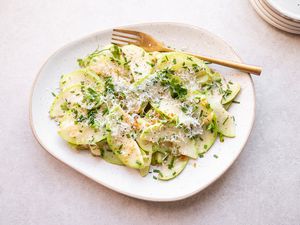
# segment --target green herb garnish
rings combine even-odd
[[[227,116],[227,117],[223,122],[222,124],[225,125],[225,124],[229,118],[229,116]]]
[[[121,49],[116,45],[112,45],[112,48],[111,46],[110,50],[114,58],[119,60],[121,56]]]
[[[170,169],[171,170],[174,166],[175,157],[173,156],[172,155],[171,161],[168,165],[168,169]]]
[[[107,107],[103,109],[102,115],[106,115],[110,112],[109,111],[108,107]]]
[[[185,114],[188,110],[189,109],[185,106],[181,106],[181,109]]]
[[[219,136],[220,142],[224,142],[224,138],[223,134],[220,133]]]
[[[115,89],[113,82],[112,77],[108,77],[107,79],[106,77],[105,84],[105,91],[103,91],[107,94],[110,93],[114,93]]]
[[[156,65],[150,62],[145,62],[152,67],[153,67],[155,66]]]

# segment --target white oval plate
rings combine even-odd
[[[250,0],[250,2],[258,14],[267,22],[277,28],[290,33],[296,34],[300,34],[300,29],[294,26],[292,30],[289,25],[286,24],[285,23],[283,27],[283,23],[279,21],[276,17],[272,16],[269,12],[264,9],[259,0]]]
[[[278,23],[279,24],[288,28],[293,29],[300,29],[300,22],[296,22],[292,20],[287,19],[284,17],[283,17],[280,15],[270,7],[269,6],[264,0],[258,0],[258,2],[263,8],[266,12],[268,14],[272,17],[276,19],[277,19]]]
[[[154,180],[151,174],[144,178],[140,176],[136,170],[110,164],[85,152],[78,152],[71,150],[67,143],[58,136],[56,124],[49,119],[48,113],[53,97],[50,92],[57,90],[61,74],[69,72],[78,68],[76,59],[84,56],[92,51],[109,43],[111,36],[111,29],[95,33],[81,39],[68,44],[60,49],[47,60],[40,70],[33,86],[30,109],[32,129],[39,143],[51,154],[74,169],[99,183],[109,188],[126,195],[141,199],[153,201],[174,201],[188,197],[200,191],[216,180],[230,167],[242,150],[247,140],[253,125],[255,108],[255,100],[253,84],[250,75],[238,71],[221,68],[223,73],[227,79],[241,83],[242,90],[237,100],[242,103],[233,105],[230,111],[235,117],[237,124],[237,137],[232,139],[228,138],[222,144],[218,140],[204,158],[197,159],[195,168],[194,162],[190,162],[186,168],[177,178],[167,182]],[[229,45],[219,38],[205,30],[187,25],[174,23],[148,23],[128,26],[128,28],[146,32],[169,45],[177,48],[222,58],[241,61]],[[218,154],[218,159],[213,156]]]
[[[295,21],[300,22],[300,1],[298,0],[265,0],[267,4],[268,4],[275,10],[283,16],[287,18]]]

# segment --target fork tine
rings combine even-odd
[[[112,37],[112,39],[113,41],[124,42],[124,43],[138,45],[138,42],[128,40],[116,38]]]
[[[139,39],[137,38],[135,38],[127,36],[117,34],[113,33],[112,36],[120,37],[123,38],[132,40],[139,41]]]
[[[113,29],[113,31],[121,33],[124,33],[133,35],[140,36],[140,32],[130,30],[122,29]]]

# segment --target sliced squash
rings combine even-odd
[[[58,133],[63,139],[70,143],[78,145],[93,144],[95,144],[105,138],[105,131],[102,129],[97,129],[90,127],[87,123],[83,122],[76,122],[72,113],[68,112],[69,113],[66,113],[62,120],[61,120],[59,128]]]
[[[158,177],[159,180],[169,180],[174,178],[180,174],[186,166],[189,160],[188,157],[181,156],[177,157],[173,156],[168,156],[167,160],[164,162],[163,162],[162,166],[158,167],[159,170]]]
[[[190,55],[184,53],[176,52],[171,52],[167,53],[161,53],[156,55],[157,59],[157,63],[156,68],[159,70],[165,69],[167,68],[175,71],[186,67],[190,68],[194,67],[198,67],[199,71],[202,70],[208,70],[209,72],[209,68],[206,65],[202,60]]]
[[[61,77],[60,82],[60,89],[63,90],[64,90],[74,85],[79,84],[87,86],[93,87],[98,91],[102,92],[104,90],[104,86],[103,82],[99,77],[99,76],[92,71],[87,69],[82,69],[75,71],[68,74],[65,74]]]
[[[222,98],[221,103],[225,105],[226,104],[234,100],[234,99],[238,94],[240,90],[240,85],[238,83],[234,83],[230,81],[230,82],[227,83],[228,87],[227,91],[225,91],[225,93]]]
[[[168,156],[165,152],[155,151],[157,152],[153,153],[151,164],[153,165],[162,164],[163,160]]]
[[[150,142],[144,139],[143,139],[139,136],[136,140],[141,149],[147,152],[153,152],[152,150],[153,144]]]
[[[110,120],[107,124],[108,135],[107,136],[107,141],[110,147],[113,151],[125,165],[132,168],[139,169],[144,168],[144,164],[145,164],[143,155],[141,150],[136,141],[131,137],[130,132],[132,132],[131,127],[130,119],[128,115],[118,105],[110,112],[109,116]]]
[[[76,84],[68,88],[58,94],[54,100],[50,109],[50,117],[53,118],[58,118],[64,116],[66,112],[73,108],[77,108],[79,107],[85,109],[91,109],[100,105],[101,103],[101,98],[97,91],[90,87],[86,87],[80,84]]]
[[[229,102],[225,104],[223,104],[224,109],[227,110],[229,109],[232,104],[232,101]]]
[[[142,150],[142,152],[144,159],[144,168],[142,168],[139,170],[140,174],[140,175],[144,177],[145,176],[149,173],[151,162],[152,157],[152,153],[144,153]]]
[[[208,151],[211,148],[215,141],[217,137],[217,130],[211,131],[205,129],[204,128],[202,136],[201,134],[200,137],[195,140],[196,148],[197,146],[198,155],[202,155]]]
[[[167,69],[173,71],[174,75],[178,76],[188,88],[190,92],[201,88],[201,85],[210,82],[214,79],[212,77],[213,73],[212,72],[203,61],[195,57],[183,53],[175,52],[171,53],[162,53],[157,55],[157,64],[156,68],[159,70]]]
[[[118,165],[124,165],[116,155],[110,148],[106,140],[107,139],[105,139],[101,141],[96,143],[95,145],[89,145],[89,148],[91,152],[94,156],[98,156],[102,158],[106,161],[113,164]]]
[[[87,69],[88,68],[93,71],[99,75],[103,77],[117,76],[122,78],[129,82],[133,80],[130,70],[127,64],[129,63],[122,53],[122,49],[119,47],[115,45],[109,45],[105,47],[106,51],[100,51],[99,54],[94,54],[89,61],[88,65]],[[88,58],[90,57],[89,55]]]
[[[142,133],[140,137],[141,140],[147,141],[147,146],[150,150],[150,146],[152,143],[152,149],[158,146],[161,148],[167,148],[171,151],[177,150],[180,154],[188,156],[195,159],[198,157],[197,151],[194,140],[189,139],[181,128],[178,128],[171,124],[163,124],[157,123],[145,129]]]
[[[142,78],[147,75],[152,73],[154,65],[154,57],[152,56],[143,49],[137,46],[133,45],[126,45],[122,47],[122,51],[124,54],[126,58],[129,63],[128,64],[130,68],[131,73],[134,79],[134,81],[136,81]]]
[[[235,137],[235,125],[234,118],[230,113],[226,111],[221,103],[212,101],[211,103],[210,101],[210,105],[214,111],[214,112],[216,116],[217,124],[218,128],[218,132],[222,134],[227,137]]]

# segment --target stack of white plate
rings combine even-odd
[[[272,25],[282,30],[292,33],[296,34],[300,34],[300,0],[250,0],[251,4],[260,16],[266,21]]]

